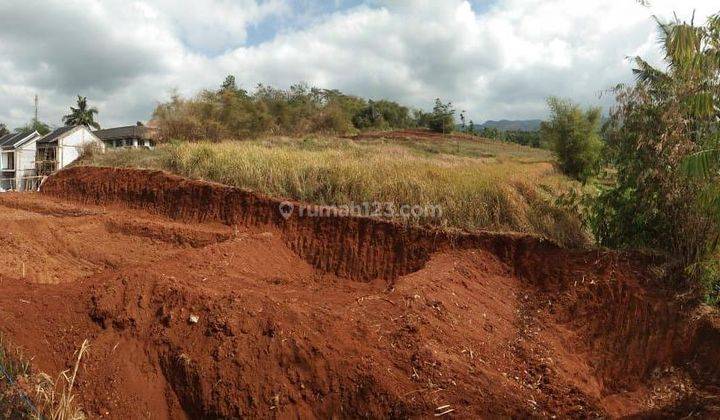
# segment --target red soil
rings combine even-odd
[[[368,218],[281,218],[278,201],[243,190],[147,171],[74,167],[47,180],[42,194],[0,194],[2,233],[0,269],[0,331],[9,342],[22,347],[36,368],[54,375],[69,366],[80,343],[87,338],[92,346],[78,374],[77,396],[91,416],[168,418],[199,417],[432,417],[438,407],[449,405],[449,416],[595,416],[720,415],[720,317],[690,299],[678,297],[686,290],[661,280],[662,262],[623,254],[565,250],[532,237],[483,233],[462,235],[408,228]]]

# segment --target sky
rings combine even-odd
[[[639,55],[655,64],[663,63],[657,44],[657,30],[652,15],[669,20],[675,11],[680,18],[689,19],[694,11],[698,23],[720,10],[717,0],[651,0],[648,8],[633,0],[580,1],[576,0],[368,0],[192,0],[0,0],[0,122],[14,129],[33,118],[35,94],[39,96],[39,119],[57,127],[79,93],[100,110],[98,119],[103,128],[149,120],[156,105],[168,99],[173,90],[189,97],[202,89],[218,87],[227,74],[233,74],[242,87],[251,90],[259,83],[285,88],[299,81],[369,98],[388,98],[416,108],[430,109],[436,96],[451,102],[473,120],[546,118],[546,98],[551,95],[570,98],[586,106],[611,107],[614,97],[607,91],[618,83],[632,81],[630,57]]]

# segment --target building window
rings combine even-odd
[[[15,169],[14,160],[14,152],[9,152],[7,153],[2,153],[2,163],[1,161],[2,170],[13,170]]]

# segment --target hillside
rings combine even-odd
[[[542,120],[536,119],[532,119],[528,120],[489,120],[481,124],[475,124],[477,130],[481,130],[484,128],[496,128],[502,131],[539,131]]]
[[[548,151],[461,134],[448,136],[421,130],[365,132],[352,138],[310,137],[300,139],[273,137],[243,142],[187,143],[158,147],[155,151],[135,150],[119,150],[96,156],[84,162],[91,165],[162,169],[181,175],[249,189],[274,196],[331,206],[374,207],[364,213],[407,224],[468,231],[486,230],[524,232],[546,237],[566,246],[587,246],[589,238],[575,212],[556,206],[556,198],[570,189],[580,187],[556,170],[553,157]],[[422,210],[431,209],[409,217],[397,213],[403,206]]]

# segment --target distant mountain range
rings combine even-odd
[[[532,119],[528,120],[489,120],[482,124],[475,124],[476,130],[481,130],[486,127],[491,128],[496,128],[503,131],[535,131],[539,130],[542,120],[536,119]]]

